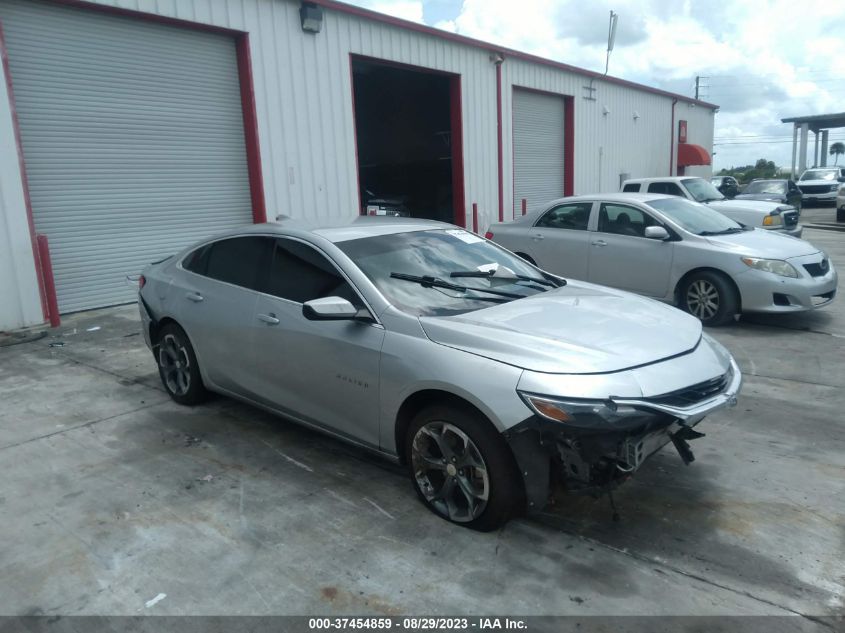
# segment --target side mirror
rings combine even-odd
[[[845,176],[841,176],[836,180],[841,183],[845,183]]]
[[[660,226],[650,226],[645,228],[644,236],[647,238],[652,239],[664,241],[670,239],[670,236],[668,232],[664,227]]]
[[[365,310],[358,310],[349,300],[336,296],[315,299],[305,302],[302,309],[303,316],[307,319],[316,321],[325,320],[371,320],[369,313]]]

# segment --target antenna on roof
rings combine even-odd
[[[609,74],[608,73],[610,55],[614,47],[618,17],[618,15],[612,9],[610,12],[609,24],[608,41],[607,50],[605,75]]]

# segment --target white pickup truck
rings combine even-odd
[[[661,178],[644,178],[630,179],[623,182],[621,191],[626,192],[633,192],[675,195],[707,205],[726,216],[744,225],[756,228],[781,232],[800,239],[804,228],[799,223],[799,212],[794,206],[767,201],[747,200],[728,200],[706,179],[695,177],[663,177]]]

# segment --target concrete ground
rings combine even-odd
[[[515,520],[498,532],[483,535],[450,525],[423,509],[403,471],[332,440],[223,397],[193,410],[172,403],[160,387],[155,365],[140,336],[136,310],[132,306],[65,317],[62,327],[40,340],[0,349],[0,614],[492,614],[804,615],[792,621],[828,630],[812,618],[845,612],[845,290],[827,309],[791,318],[752,317],[711,332],[734,352],[747,377],[738,407],[712,416],[698,428],[708,435],[693,445],[698,461],[686,468],[672,449],[664,449],[615,495],[623,520],[613,523],[607,501],[565,496],[540,516]],[[828,251],[839,269],[845,273],[845,234],[808,230],[805,237]]]

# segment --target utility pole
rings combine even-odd
[[[710,87],[707,84],[702,82],[701,80],[706,80],[710,77],[700,76],[696,76],[695,81],[695,99],[698,100],[702,95],[702,90]]]
[[[608,74],[610,55],[614,47],[616,32],[616,28],[618,19],[618,15],[611,9],[610,14],[607,50],[605,75]]]

